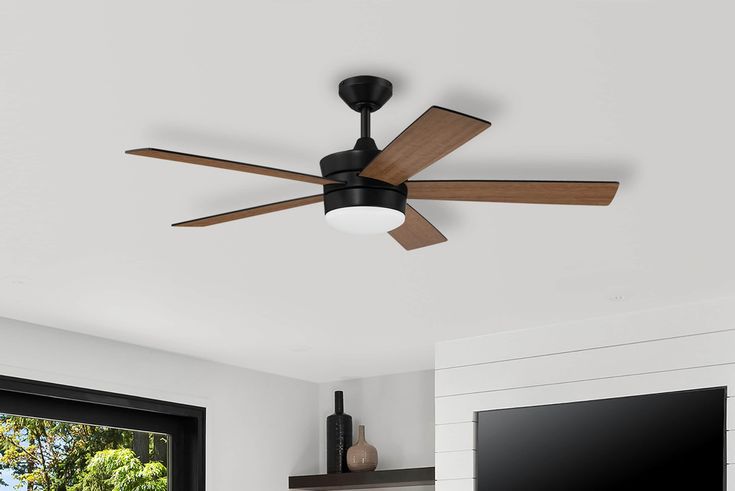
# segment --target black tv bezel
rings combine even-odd
[[[723,491],[727,491],[727,438],[728,418],[727,403],[729,395],[728,394],[728,385],[717,386],[659,392],[649,392],[631,395],[612,397],[606,397],[595,399],[588,399],[544,404],[526,405],[503,408],[475,411],[473,420],[475,421],[474,443],[475,457],[475,469],[477,469],[479,464],[478,460],[479,456],[479,413],[494,413],[522,409],[570,405],[590,402],[628,399],[646,396],[689,393],[695,392],[719,390],[723,392],[723,426],[722,430],[723,436],[722,455]],[[479,489],[479,478],[476,471],[476,488]]]

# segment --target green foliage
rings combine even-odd
[[[25,491],[166,491],[166,452],[159,452],[153,456],[165,461],[144,463],[132,450],[134,435],[131,431],[88,425],[59,422],[18,416],[0,415],[0,469],[9,469],[19,483],[16,487]],[[161,435],[150,435],[150,446],[157,442],[160,448]],[[143,452],[147,461],[151,453],[145,443]]]
[[[90,460],[80,484],[70,489],[70,491],[167,491],[167,469],[159,462],[151,462],[143,464],[131,449],[117,449],[100,451]]]

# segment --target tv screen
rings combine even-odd
[[[666,490],[721,491],[725,490],[725,436],[726,388],[715,388],[562,404],[478,412],[476,457],[478,491],[537,491]]]

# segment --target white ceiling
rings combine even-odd
[[[520,0],[142,1],[108,2],[3,2],[0,6],[0,315],[315,381],[374,375],[432,367],[434,341],[642,309],[735,293],[734,187],[735,73],[732,62],[734,2],[723,0]],[[320,204],[203,229],[171,229],[169,223],[318,192],[318,186],[124,155],[124,149],[151,146],[316,173],[321,156],[353,146],[360,119],[337,98],[337,83],[346,76],[365,73],[385,76],[394,82],[394,98],[373,118],[374,138],[382,146],[433,103],[492,120],[493,128],[419,175],[424,178],[621,180],[620,194],[610,208],[427,202],[413,204],[449,238],[448,243],[408,253],[388,236],[348,236],[327,228]]]

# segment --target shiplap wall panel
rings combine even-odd
[[[693,336],[589,350],[531,358],[438,370],[436,374],[436,397],[442,396],[507,389],[528,386],[563,383],[577,380],[594,379],[681,369],[735,362],[735,330]]]
[[[730,387],[729,395],[734,396],[732,389],[735,385],[735,364],[723,366],[699,368],[678,371],[621,377],[553,385],[435,398],[435,422],[439,425],[451,423],[474,421],[475,411],[547,404],[552,402],[574,402],[588,400],[700,388],[723,386]],[[728,427],[735,429],[735,417],[728,417]],[[732,404],[728,404],[729,414],[733,413]]]
[[[435,458],[436,474],[436,480],[474,479],[475,475],[475,450],[464,450],[466,451],[446,452],[437,453]]]
[[[472,422],[467,422],[463,423],[458,423],[443,425],[437,425],[435,429],[435,450],[443,452],[465,450],[470,450],[475,448],[476,423]]]
[[[441,480],[436,482],[435,491],[476,491],[475,479],[458,479],[454,480]]]
[[[673,337],[735,328],[733,321],[735,317],[735,302],[712,301],[658,310],[639,312],[601,319],[592,319],[563,325],[506,332],[472,338],[470,343],[465,339],[444,342],[437,345],[435,368],[439,369],[488,362],[600,347]],[[665,322],[660,321],[665,315]]]
[[[475,491],[474,435],[469,436],[468,428],[475,432],[476,411],[580,401],[719,386],[728,386],[727,429],[728,490],[735,491],[735,345],[735,300],[726,300],[622,316],[602,321],[595,321],[439,343],[436,353],[435,392],[437,490],[442,491]]]

